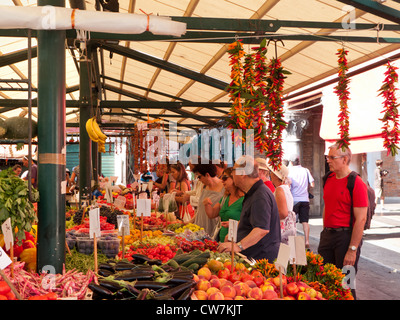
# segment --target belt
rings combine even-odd
[[[326,227],[325,230],[330,231],[338,232],[343,231],[349,231],[352,229],[349,227],[344,227],[334,228],[330,228]]]

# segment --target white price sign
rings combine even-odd
[[[6,267],[12,263],[12,262],[8,255],[4,252],[4,251],[0,246],[0,269],[2,270],[6,268]]]
[[[14,244],[12,231],[11,220],[10,218],[7,218],[1,227],[2,231],[4,237],[5,247],[7,251],[10,250],[12,245]]]
[[[233,219],[229,219],[229,224],[228,237],[228,241],[237,242],[237,235],[238,221]]]
[[[129,224],[129,216],[127,215],[117,215],[118,234],[121,236],[124,236],[129,234],[130,227]]]
[[[151,216],[151,199],[138,199],[137,202],[137,216],[139,216],[143,214],[143,216]]]
[[[97,239],[98,238],[101,236],[100,221],[100,210],[99,208],[95,208],[95,209],[89,211],[89,233],[90,238],[94,238],[94,234],[95,234]]]

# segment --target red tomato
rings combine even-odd
[[[10,292],[9,292],[4,296],[6,296],[8,300],[17,300],[17,298],[14,293],[10,290]]]
[[[259,288],[263,283],[264,285],[265,280],[264,276],[255,276],[253,279],[253,280]]]
[[[228,268],[225,268],[218,271],[218,277],[221,278],[228,279],[230,274],[230,272]]]
[[[54,292],[50,292],[44,295],[46,296],[48,300],[56,300],[58,299],[58,295]]]
[[[253,270],[251,273],[252,276],[255,277],[259,276],[263,276],[261,272],[257,270]]]
[[[7,283],[5,282],[7,281],[0,281],[0,295],[5,295],[9,292],[11,291],[11,290]]]
[[[29,300],[48,300],[46,296],[44,295],[35,295],[37,296],[32,296],[27,299]]]
[[[229,275],[228,280],[229,280],[233,283],[237,282],[235,281],[240,281],[241,277],[241,275],[236,272],[233,272]]]

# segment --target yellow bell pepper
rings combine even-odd
[[[36,260],[37,250],[35,246],[34,248],[32,248],[24,249],[20,255],[19,259],[27,264],[31,264],[29,263],[35,262],[36,264]]]

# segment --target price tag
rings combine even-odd
[[[4,251],[1,246],[0,249],[0,269],[2,270],[6,268],[6,267],[12,263],[11,259],[9,257]]]
[[[89,211],[89,233],[90,238],[94,238],[94,234],[95,234],[97,239],[98,238],[101,236],[100,221],[100,209],[98,208],[96,208]]]
[[[122,236],[130,234],[129,233],[130,228],[129,223],[129,216],[124,214],[125,215],[117,215],[118,234],[118,235]],[[125,234],[123,234],[123,232],[125,229]]]
[[[125,207],[126,202],[126,198],[123,196],[119,196],[115,199],[114,204],[115,206],[120,209],[124,209]]]
[[[5,247],[8,252],[11,248],[11,244],[12,246],[14,244],[11,223],[11,219],[9,218],[8,217],[4,223],[3,223],[1,227],[4,238],[5,246]]]
[[[291,264],[302,265],[307,265],[306,251],[305,248],[305,240],[303,236],[289,236],[289,240],[288,242],[290,249],[290,254],[289,261]]]
[[[144,216],[151,216],[151,199],[138,199],[137,202],[137,216],[141,216],[142,213],[143,215]]]
[[[286,271],[289,259],[290,253],[290,247],[287,245],[283,243],[280,243],[280,247],[278,252],[278,256],[275,262],[275,266],[277,270],[281,270],[280,268],[282,268],[282,272],[284,274],[286,274]]]
[[[228,239],[228,241],[237,242],[237,235],[238,221],[233,219],[229,219]]]

